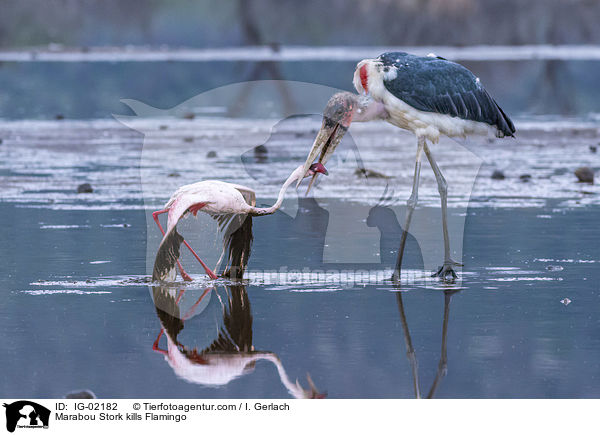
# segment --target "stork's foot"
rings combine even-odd
[[[434,273],[430,276],[435,277],[439,277],[443,282],[447,282],[451,283],[455,281],[457,277],[457,275],[453,268],[454,267],[462,267],[463,264],[451,260],[444,262],[444,265],[439,268],[437,272]]]

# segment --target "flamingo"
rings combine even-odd
[[[253,319],[250,301],[246,287],[238,283],[234,285],[224,285],[219,292],[219,287],[209,286],[200,293],[191,291],[192,300],[197,299],[190,307],[183,311],[182,307],[187,289],[178,289],[172,286],[156,286],[153,290],[153,297],[161,328],[151,349],[163,356],[178,377],[195,384],[218,387],[227,385],[235,379],[252,372],[257,361],[268,361],[275,366],[281,382],[294,398],[326,398],[326,393],[320,393],[307,372],[308,389],[303,388],[297,379],[295,383],[290,379],[279,356],[271,351],[256,350],[253,344]],[[222,306],[223,326],[215,331],[215,339],[204,349],[192,348],[182,343],[178,337],[186,322],[194,316],[203,314],[199,308],[209,303],[212,294],[216,296]],[[166,338],[166,347],[160,348],[160,341],[164,334]]]
[[[176,226],[180,219],[190,213],[195,217],[199,211],[206,213],[218,221],[219,227],[224,233],[224,242],[223,251],[215,269],[217,269],[223,258],[226,248],[229,247],[231,264],[235,269],[236,277],[242,277],[244,268],[248,260],[252,238],[252,224],[251,217],[274,214],[280,207],[289,186],[294,182],[318,173],[328,175],[326,168],[320,163],[310,164],[307,171],[302,164],[295,169],[281,187],[277,200],[271,207],[263,208],[256,207],[256,196],[254,190],[241,185],[214,180],[207,180],[183,186],[176,190],[162,209],[151,213],[163,237],[157,253],[153,273],[153,280],[164,280],[171,276],[176,262],[182,277],[185,281],[193,280],[184,270],[179,260],[179,248],[182,241],[199,262],[211,279],[216,279],[217,275],[210,269],[189,244],[176,230]],[[159,219],[159,214],[168,213],[167,230],[163,229]]]
[[[398,252],[397,262],[393,277],[394,282],[399,279],[405,243],[413,212],[417,204],[421,157],[424,152],[435,175],[441,200],[442,222],[444,242],[444,264],[431,276],[438,276],[444,281],[453,281],[457,276],[453,267],[463,265],[450,259],[450,244],[447,226],[447,183],[426,141],[437,143],[441,135],[452,137],[465,137],[472,134],[493,134],[498,137],[514,137],[515,128],[511,120],[483,87],[479,78],[463,66],[432,54],[422,57],[400,52],[388,52],[375,59],[366,59],[359,62],[354,73],[353,83],[359,95],[346,92],[338,93],[331,97],[323,113],[323,123],[305,163],[306,171],[319,155],[319,162],[325,164],[334,151],[352,122],[365,122],[375,120],[384,120],[396,126],[414,133],[417,139],[417,149],[412,191],[407,203],[407,214]],[[306,193],[318,175],[314,174]]]

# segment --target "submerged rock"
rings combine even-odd
[[[587,167],[580,167],[576,169],[574,173],[578,179],[579,182],[593,183],[594,181],[594,172],[591,168]]]
[[[505,177],[504,173],[500,170],[494,170],[491,176],[491,179],[498,180],[504,180],[505,178]]]
[[[169,127],[166,125],[160,125],[159,128],[159,130],[165,130]]]
[[[264,155],[268,154],[268,150],[266,146],[264,145],[259,145],[254,148],[254,154],[264,154]]]
[[[56,120],[62,120],[64,119],[64,115],[59,113],[60,114],[56,114],[55,117]]]
[[[254,158],[257,163],[265,163],[268,159],[268,150],[266,146],[264,145],[260,145],[255,147],[253,151],[254,155]]]
[[[591,145],[590,144],[589,149],[592,153],[596,153],[597,151],[597,146],[593,145]]]
[[[529,182],[531,180],[532,176],[529,174],[524,174],[519,177],[522,182]]]
[[[173,173],[169,173],[168,176],[169,177],[174,177],[172,178],[179,177],[180,177],[180,174],[177,172],[171,172]]]
[[[216,151],[212,150],[208,152],[206,156],[208,158],[216,158],[217,156],[217,155]]]
[[[189,143],[194,141],[194,137],[184,137],[183,140],[184,142],[188,142]]]
[[[82,183],[84,184],[80,184],[77,188],[77,193],[92,193],[93,191],[91,184],[87,183]]]
[[[182,117],[185,119],[192,120],[195,118],[195,114],[191,112],[185,112]]]

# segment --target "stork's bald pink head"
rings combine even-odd
[[[374,119],[385,119],[388,115],[382,103],[375,101],[367,95],[359,95],[346,92],[340,92],[332,96],[324,109],[323,116],[322,126],[314,142],[311,150],[304,164],[304,173],[308,172],[313,162],[318,158],[318,163],[325,164],[341,141],[343,137],[353,121],[358,121],[362,122]],[[314,174],[306,193],[308,193],[317,176],[319,171]]]

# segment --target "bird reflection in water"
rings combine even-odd
[[[435,378],[425,398],[429,399],[434,397],[442,379],[447,373],[447,338],[449,314],[450,302],[453,295],[460,290],[455,290],[449,289],[444,291],[444,309],[440,358]],[[412,371],[413,383],[415,398],[422,398],[419,380],[418,367],[415,350],[413,346],[404,306],[403,295],[403,291],[397,291],[396,296],[398,308],[406,345],[407,355]]]
[[[256,362],[262,360],[271,362],[276,368],[281,381],[291,395],[296,398],[324,398],[327,394],[319,392],[308,373],[306,378],[310,389],[304,389],[297,379],[295,383],[290,380],[280,359],[274,352],[256,350],[253,345],[252,314],[247,291],[245,285],[237,285],[212,286],[203,290],[179,289],[173,286],[157,286],[153,288],[153,296],[157,314],[161,324],[161,329],[153,345],[153,350],[163,355],[177,376],[189,382],[205,386],[224,386],[241,376],[247,375],[254,370]],[[197,316],[197,321],[210,320],[207,324],[215,324],[211,315],[215,310],[208,309],[211,299],[219,305],[222,324],[209,338],[209,343],[201,349],[184,344],[182,340],[189,340],[189,334],[182,338],[184,327],[192,317]],[[159,346],[163,334],[166,339],[166,349]],[[207,334],[206,329],[197,335]]]

